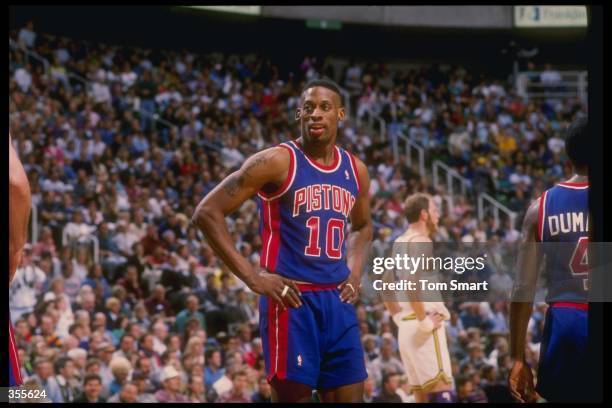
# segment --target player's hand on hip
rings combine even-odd
[[[422,321],[418,321],[418,326],[419,330],[425,333],[431,334],[435,330],[441,327],[444,319],[444,316],[438,313],[428,313]]]
[[[513,365],[508,378],[508,384],[511,395],[516,401],[524,403],[525,402],[534,402],[537,400],[538,396],[534,389],[533,373],[526,363],[521,361],[516,361]]]
[[[354,304],[358,300],[361,286],[358,277],[351,274],[348,279],[339,285],[338,288],[340,291],[340,298],[342,302]]]
[[[300,298],[300,293],[299,289],[294,281],[283,277],[277,274],[273,274],[266,272],[260,272],[256,281],[251,289],[258,294],[270,297],[280,304],[283,308],[288,307],[292,307],[296,308],[301,306],[302,302]]]
[[[439,328],[442,326],[443,322],[446,318],[445,319],[445,315],[436,312],[431,315],[430,314],[427,318],[431,319],[433,321],[434,325],[434,330]]]

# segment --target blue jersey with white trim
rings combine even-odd
[[[324,166],[309,158],[297,142],[291,141],[278,145],[290,151],[290,165],[288,178],[276,193],[269,194],[259,191],[260,230],[262,245],[260,261],[262,267],[288,278],[298,281],[321,284],[341,283],[351,274],[346,262],[346,248],[345,239],[348,233],[349,216],[359,194],[359,179],[354,157],[344,149],[334,145],[334,162],[329,166]]]
[[[543,251],[546,256],[545,265],[545,271],[548,289],[547,302],[564,301],[587,302],[588,296],[587,284],[588,272],[588,230],[589,226],[588,197],[588,183],[577,183],[563,182],[544,192],[541,198],[538,220],[538,241],[545,243],[560,243],[559,245],[543,244]]]

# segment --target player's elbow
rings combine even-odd
[[[31,202],[29,184],[27,178],[17,177],[13,177],[9,176],[9,192],[11,198],[24,204],[28,204]],[[29,205],[25,206],[29,209]]]
[[[359,234],[363,237],[364,241],[368,242],[372,240],[373,236],[373,225],[371,221],[372,220],[368,220],[353,229],[355,232],[359,232]]]
[[[202,203],[196,208],[190,222],[205,234],[213,224],[218,216],[218,209],[211,205],[206,203]]]

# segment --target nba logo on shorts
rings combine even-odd
[[[297,363],[300,368],[302,365],[302,360],[303,362],[301,354],[298,354],[297,359]]]

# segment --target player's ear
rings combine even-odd
[[[427,209],[422,209],[420,215],[421,220],[426,221],[428,219],[429,213]]]
[[[299,121],[301,117],[301,110],[300,108],[296,108],[295,117],[295,121]]]
[[[340,107],[338,110],[338,120],[340,121],[344,121],[346,116],[345,108],[344,107]]]

